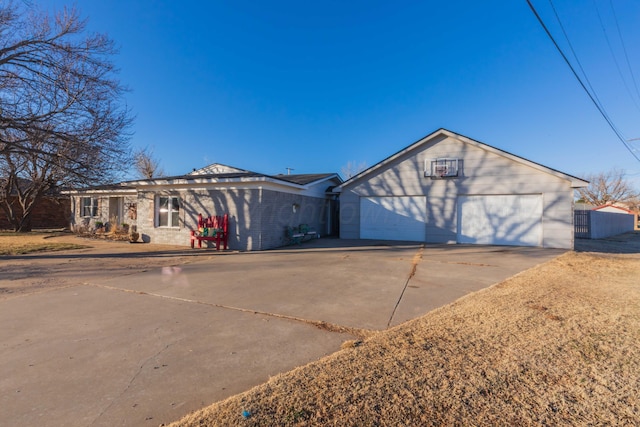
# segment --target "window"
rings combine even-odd
[[[157,223],[159,227],[179,227],[180,202],[180,198],[175,196],[158,196]]]
[[[96,217],[98,214],[98,199],[95,197],[81,197],[81,217]]]

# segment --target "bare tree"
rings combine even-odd
[[[69,186],[79,181],[78,174],[84,174],[84,169],[76,166],[78,162],[89,165],[101,161],[100,153],[92,150],[87,150],[82,146],[78,147],[53,140],[49,133],[34,131],[21,143],[28,146],[29,150],[0,150],[0,206],[16,231],[30,231],[30,217],[34,208],[43,196],[57,193],[60,188]],[[43,156],[40,152],[47,152],[53,155]]]
[[[153,150],[147,147],[136,151],[133,156],[134,158],[134,168],[135,170],[141,178],[152,179],[164,175],[164,171],[161,167],[158,160],[153,154]]]
[[[116,71],[110,59],[116,52],[110,39],[104,35],[84,35],[85,23],[74,9],[66,9],[52,17],[41,13],[29,6],[20,7],[10,2],[0,4],[0,174],[2,189],[0,193],[0,205],[19,231],[27,231],[25,218],[19,219],[16,215],[29,216],[30,207],[48,190],[65,185],[99,184],[111,181],[126,171],[130,157],[128,129],[132,122],[131,114],[121,101],[125,89],[115,77]]]
[[[356,163],[355,161],[348,161],[346,165],[341,168],[341,174],[345,179],[349,179],[354,176],[367,169],[367,163],[365,162]]]
[[[590,182],[588,187],[577,189],[581,200],[592,205],[597,206],[608,204],[623,203],[632,205],[637,204],[640,198],[640,194],[629,182],[625,177],[625,171],[617,169],[612,170],[589,175],[585,178]]]

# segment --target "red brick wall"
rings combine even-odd
[[[69,228],[71,214],[70,201],[68,197],[61,196],[56,198],[52,197],[46,197],[40,200],[34,208],[31,217],[31,226],[33,229],[42,228]],[[8,220],[7,216],[4,210],[0,209],[0,229],[13,229],[12,225]]]

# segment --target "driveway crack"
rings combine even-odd
[[[133,384],[150,361],[156,358],[165,351],[175,344],[175,342],[166,345],[154,354],[145,359],[141,364],[138,369],[135,373],[130,379],[125,388],[115,397],[111,401],[97,416],[90,425],[93,425],[115,404],[122,396],[126,394]]]
[[[308,324],[330,332],[350,334],[360,338],[365,338],[375,333],[375,331],[365,329],[349,327],[336,324],[320,320],[307,319],[294,316],[232,306],[207,302],[191,299],[164,295],[150,292],[125,289],[102,284],[85,283],[85,285],[93,286],[102,288],[141,295],[146,295],[165,299],[214,307],[232,310],[247,313],[255,314],[282,319]]]

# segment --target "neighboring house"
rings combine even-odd
[[[602,205],[591,209],[595,211],[606,212],[624,214],[630,214],[634,215],[635,213],[632,211],[624,207],[613,205],[615,204],[605,204],[607,205]]]
[[[589,182],[541,165],[445,129],[440,129],[346,181],[333,190],[340,193],[340,237],[347,239],[384,239],[414,241],[432,243],[462,243],[573,248],[573,210],[574,188],[587,186]]]
[[[574,209],[575,211],[579,211],[592,210],[595,206],[591,204],[585,202],[579,201],[575,201],[574,204]]]
[[[53,189],[45,193],[35,204],[31,212],[28,229],[50,229],[65,228],[69,226],[70,211],[69,206],[69,196],[61,194],[58,189]],[[0,230],[13,229],[14,225],[10,221],[4,209],[0,208]],[[8,196],[18,216],[22,216],[22,210],[18,201],[18,196],[13,192]],[[24,179],[19,180],[20,185],[29,185],[29,181]],[[0,193],[0,199],[4,203],[2,199],[7,195]]]
[[[190,230],[197,228],[197,218],[200,212],[203,216],[229,214],[229,248],[239,250],[263,250],[287,244],[286,227],[307,224],[321,235],[332,234],[336,226],[336,207],[335,195],[328,190],[343,182],[336,173],[285,175],[270,176],[216,163],[184,175],[122,182],[118,184],[71,191],[73,229],[92,228],[97,221],[114,224],[126,223],[136,228],[145,242],[180,245],[190,245]]]

